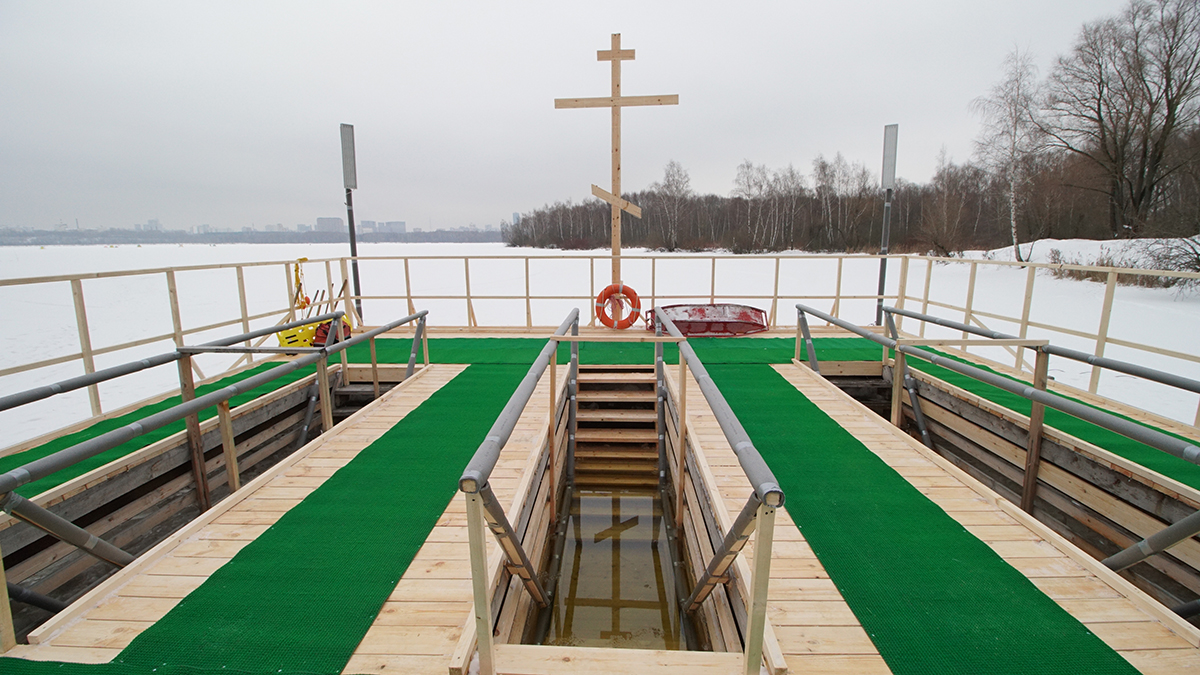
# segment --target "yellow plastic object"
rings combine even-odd
[[[312,346],[317,324],[308,325],[281,331],[277,334],[279,340],[280,346],[287,347],[291,346],[300,347],[308,347]]]

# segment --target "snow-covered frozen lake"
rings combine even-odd
[[[610,273],[607,259],[589,263],[587,256],[607,256],[607,250],[579,251],[509,248],[501,244],[366,244],[359,249],[362,256],[407,256],[431,259],[409,261],[415,296],[463,296],[466,291],[462,257],[493,256],[470,261],[471,292],[476,320],[481,326],[525,325],[525,301],[489,299],[485,296],[525,296],[525,257],[530,256],[529,281],[533,296],[569,296],[532,302],[534,325],[557,325],[571,307],[580,307],[586,317],[590,294],[606,286]],[[200,265],[329,258],[349,254],[345,244],[0,247],[0,279]],[[80,352],[70,283],[54,282],[21,287],[0,287],[0,303],[22,318],[0,337],[0,371],[25,363]],[[92,346],[98,348],[173,332],[165,274],[84,280],[83,286]],[[1200,334],[1200,294],[1117,286],[1109,336],[1190,354],[1197,353],[1195,335]],[[1104,284],[1058,279],[1038,273],[1030,319],[1092,333],[1097,329],[1104,296]],[[183,329],[240,318],[236,272],[230,268],[176,273]],[[784,259],[779,270],[778,323],[794,326],[796,301],[829,310],[836,287],[836,259]],[[77,391],[0,414],[6,446],[87,417],[89,408],[86,391]],[[1104,373],[1099,393],[1190,424],[1196,415],[1198,396],[1128,376]],[[769,310],[775,281],[775,263],[759,257],[719,258],[715,282],[717,295]],[[713,263],[705,255],[667,254],[655,263],[653,292],[659,305],[688,300],[680,296],[709,296]],[[980,265],[973,304],[975,309],[1015,317],[1021,313],[1026,277],[1025,268]],[[175,366],[168,365],[99,385],[105,410],[112,410],[178,386]],[[245,268],[249,314],[281,309],[287,306],[287,291],[281,266]],[[399,261],[362,261],[362,287],[365,295],[406,295],[403,266]],[[965,264],[934,264],[930,299],[962,306],[966,299],[969,270]],[[0,378],[0,396],[83,373],[78,361]],[[1109,344],[1105,355],[1200,379],[1200,365]],[[875,293],[878,261],[847,258],[842,273],[842,294],[867,296]],[[627,250],[623,276],[649,307],[651,263],[645,250]],[[468,313],[463,299],[429,299],[416,302],[419,309],[430,309],[430,325],[466,325]],[[96,356],[97,369],[172,350],[170,339]],[[368,323],[381,323],[408,314],[405,299],[367,301],[363,309]],[[1091,370],[1087,365],[1054,358],[1051,376],[1086,390]],[[1044,261],[1051,247],[1076,256],[1095,256],[1104,242],[1039,242],[1034,260]],[[863,325],[874,321],[874,300],[845,300],[840,307],[841,317]],[[913,262],[907,279],[908,308],[919,310],[926,272],[925,262]],[[1029,338],[1048,337],[1056,344],[1092,352],[1092,341],[1030,328]],[[309,294],[327,288],[323,262],[304,265]],[[206,355],[197,360],[207,375],[222,371],[233,360],[227,356]],[[188,336],[192,344],[241,332],[238,325]],[[1011,365],[1012,355],[994,347],[979,353]],[[1017,325],[984,319],[990,329],[1016,334]],[[925,337],[959,337],[958,333],[930,325]],[[897,289],[899,264],[889,264],[889,295]],[[961,321],[963,315],[930,307],[930,313]],[[342,281],[338,263],[331,266],[335,291]],[[275,319],[252,322],[254,328],[270,325]],[[903,328],[917,332],[912,321]]]

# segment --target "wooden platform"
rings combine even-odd
[[[1145,674],[1200,672],[1200,631],[1003,498],[866,409],[856,401],[803,366],[779,365],[774,368],[825,412],[950,515],[989,546],[1051,598]],[[774,605],[775,563],[773,559],[771,599]],[[780,642],[789,653],[784,631],[780,630]]]

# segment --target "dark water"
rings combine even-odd
[[[601,491],[581,490],[574,493],[550,630],[543,644],[552,645],[681,650],[679,600],[676,596],[671,554],[658,491]]]

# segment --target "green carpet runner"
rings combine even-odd
[[[707,369],[786,491],[787,509],[893,672],[899,674],[934,673],[1006,674],[1023,673],[1133,673],[1135,669],[1037,588],[837,424],[768,365],[710,365]]]

